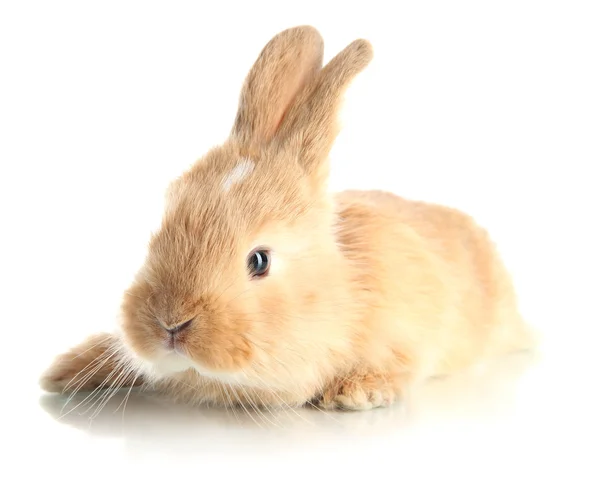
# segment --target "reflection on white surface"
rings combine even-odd
[[[236,434],[234,444],[256,443],[256,435],[267,435],[260,438],[263,442],[277,442],[281,436],[297,436],[286,441],[301,444],[305,440],[312,444],[315,436],[341,437],[347,431],[373,436],[390,432],[407,434],[416,427],[463,419],[475,421],[497,420],[511,413],[518,402],[518,389],[521,379],[535,362],[535,355],[525,353],[512,355],[502,359],[486,370],[431,381],[416,390],[409,400],[388,408],[361,412],[325,411],[312,407],[257,412],[252,410],[185,406],[145,392],[123,390],[110,399],[103,399],[102,395],[77,394],[72,398],[68,395],[43,395],[40,400],[41,406],[56,420],[93,435],[122,438],[134,452],[138,445],[153,444],[148,438],[149,432],[159,432],[162,441],[169,441],[169,449],[192,438],[196,450],[206,442],[214,449],[222,437],[228,446],[233,442],[227,435]],[[173,451],[179,455],[181,447]]]
[[[229,478],[258,470],[264,479],[280,481],[281,471],[292,472],[288,477],[294,481],[336,475],[351,479],[401,471],[405,479],[430,480],[460,473],[465,481],[536,481],[542,475],[571,475],[569,481],[595,481],[594,447],[582,440],[582,423],[592,432],[595,423],[584,401],[569,405],[569,391],[578,386],[579,380],[564,381],[559,392],[554,375],[560,373],[561,363],[536,354],[522,353],[500,359],[485,370],[432,381],[417,390],[404,404],[363,412],[324,412],[313,408],[258,413],[212,408],[193,408],[171,403],[147,393],[132,392],[124,405],[125,390],[111,399],[102,410],[92,417],[98,405],[82,403],[87,395],[78,395],[66,404],[67,396],[43,395],[40,400],[46,425],[55,426],[46,442],[38,441],[39,445],[61,445],[60,453],[68,453],[74,466],[103,464],[99,460],[108,460],[124,474],[129,469],[142,467],[151,476],[181,474],[188,477],[201,469],[215,475],[225,472]],[[58,431],[58,427],[70,429],[67,433]],[[91,478],[103,479],[92,471]]]
[[[416,392],[409,402],[385,409],[362,412],[325,412],[314,409],[300,409],[259,414],[238,409],[235,414],[230,410],[214,408],[192,408],[174,404],[149,394],[131,392],[126,405],[122,404],[126,392],[117,395],[95,416],[92,404],[81,403],[87,395],[77,395],[66,405],[67,396],[43,395],[40,405],[59,423],[68,425],[90,435],[122,440],[132,455],[143,454],[158,448],[163,456],[181,457],[206,451],[265,450],[279,450],[300,449],[304,446],[312,447],[327,440],[342,443],[347,436],[407,438],[411,433],[422,431],[431,426],[456,423],[467,424],[497,423],[515,411],[519,403],[517,390],[521,379],[532,362],[529,355],[517,355],[485,373],[433,381]]]

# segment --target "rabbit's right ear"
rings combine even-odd
[[[322,68],[323,54],[323,39],[315,28],[308,26],[301,26],[284,30],[277,35],[264,47],[246,78],[241,92],[238,109],[231,135],[243,145],[249,148],[266,144],[273,138],[288,110],[301,90],[311,82]]]

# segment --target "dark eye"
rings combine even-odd
[[[254,251],[249,255],[247,265],[251,276],[256,277],[261,277],[267,275],[270,265],[270,255],[269,251],[263,249],[259,249]]]

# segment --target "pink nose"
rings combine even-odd
[[[185,322],[174,327],[167,329],[166,329],[169,334],[174,335],[183,331],[187,329],[192,324],[192,320],[189,320]]]

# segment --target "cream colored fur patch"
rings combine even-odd
[[[255,163],[251,160],[247,158],[244,158],[229,172],[223,181],[222,186],[224,191],[227,192],[230,190],[233,185],[239,183],[252,173],[255,167]]]

